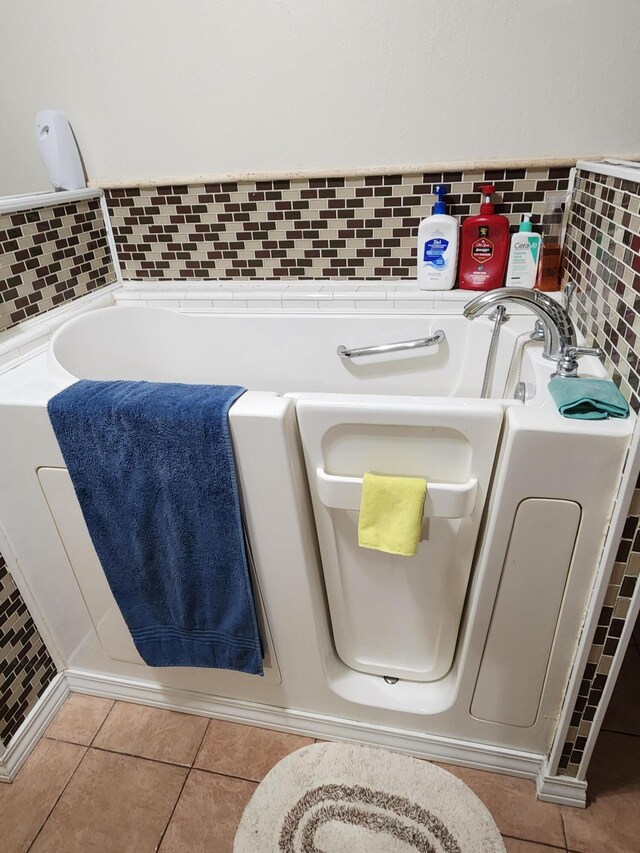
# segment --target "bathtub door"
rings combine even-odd
[[[452,665],[480,523],[490,483],[504,410],[498,401],[479,400],[315,394],[294,395],[316,523],[335,645],[338,656],[351,668],[369,674],[418,681],[432,681],[445,675]],[[416,557],[395,556],[358,547],[357,529],[363,473],[425,477],[428,486],[421,540]]]

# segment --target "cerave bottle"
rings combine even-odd
[[[536,278],[540,256],[540,247],[542,239],[540,234],[533,232],[530,215],[524,215],[518,232],[511,237],[511,246],[506,278],[506,287],[518,287],[533,288],[536,283]]]
[[[459,284],[461,289],[480,291],[496,289],[503,285],[509,251],[509,223],[506,217],[495,213],[494,205],[491,201],[491,196],[495,190],[494,185],[482,185],[480,188],[484,198],[479,215],[470,217],[463,222],[460,255]]]
[[[457,261],[459,227],[457,219],[446,214],[446,207],[443,200],[448,191],[448,187],[444,185],[437,185],[432,189],[438,200],[434,206],[432,215],[422,220],[418,230],[417,261],[417,278],[419,288],[423,290],[446,290],[454,287]]]

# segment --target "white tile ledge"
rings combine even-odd
[[[228,311],[285,310],[362,312],[371,311],[443,313],[460,313],[465,305],[475,294],[458,290],[442,291],[421,291],[413,281],[382,282],[357,280],[341,282],[320,280],[316,283],[308,281],[286,283],[261,280],[239,283],[215,280],[192,282],[174,280],[150,283],[130,280],[123,282],[122,288],[114,294],[117,305],[154,305],[158,307],[178,307],[186,311],[194,309],[224,310]],[[515,305],[510,308],[512,315],[528,313],[527,309]],[[561,294],[549,294],[559,299]]]
[[[102,197],[102,191],[95,188],[86,188],[88,189],[37,192],[4,197],[0,197],[0,214],[8,214],[45,207],[63,205],[78,201]]]
[[[476,171],[489,169],[542,168],[574,166],[576,158],[552,158],[496,160],[439,161],[428,163],[416,163],[360,167],[348,166],[320,169],[279,170],[261,172],[242,172],[204,173],[193,175],[167,175],[135,180],[100,176],[89,181],[89,186],[105,188],[129,188],[133,187],[148,188],[167,185],[188,185],[225,182],[277,180],[283,179],[294,180],[340,176],[348,178],[375,175],[403,174],[412,175],[427,173],[466,171]],[[581,155],[591,157],[595,155]]]
[[[640,183],[640,163],[633,160],[617,160],[612,158],[608,158],[603,161],[579,160],[576,165],[577,169],[613,177],[616,177],[636,183]]]

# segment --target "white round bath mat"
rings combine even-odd
[[[287,756],[271,770],[256,790],[243,815],[235,838],[234,853],[417,853],[506,853],[502,837],[489,811],[467,785],[448,772],[430,763],[381,749],[342,744],[325,743],[305,747]]]

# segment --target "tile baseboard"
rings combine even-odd
[[[421,758],[536,780],[545,766],[545,757],[539,754],[463,740],[401,730],[391,727],[360,723],[319,713],[274,707],[247,701],[207,695],[184,689],[170,689],[153,682],[125,677],[109,675],[71,668],[65,672],[70,691],[193,714],[328,740],[345,741],[379,746],[411,754]],[[570,787],[572,780],[567,780],[566,787]]]
[[[40,698],[29,713],[0,758],[0,782],[12,782],[19,770],[39,741],[65,701],[70,691],[68,679],[65,673],[58,673],[50,683]]]

